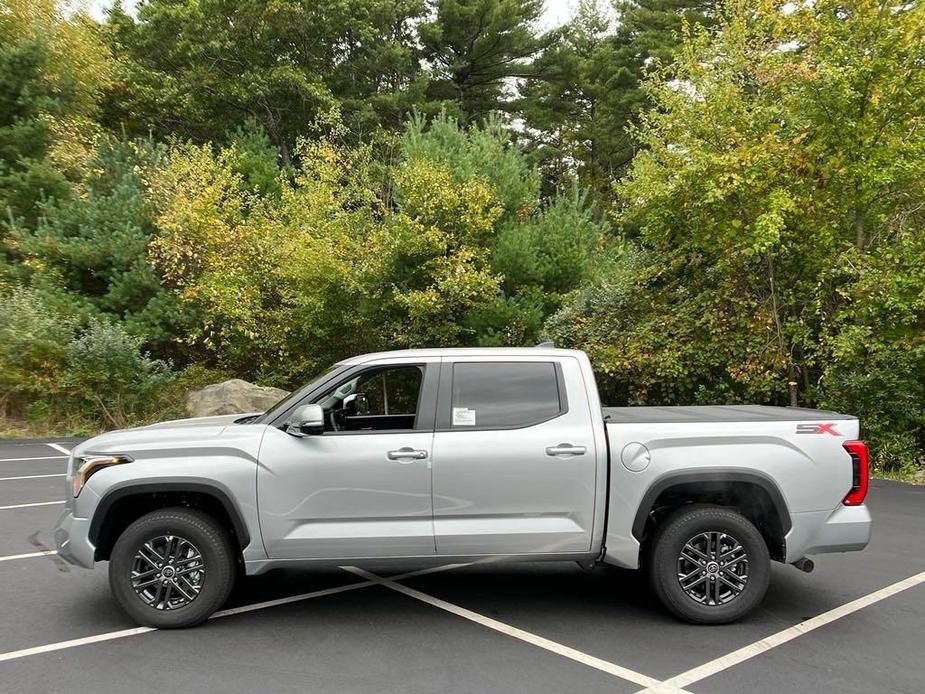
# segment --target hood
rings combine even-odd
[[[193,447],[215,445],[212,442],[221,435],[223,439],[229,438],[223,434],[237,420],[254,414],[238,414],[201,417],[167,421],[141,427],[108,432],[87,440],[74,448],[74,456],[86,453],[117,453],[149,455],[155,451],[173,449],[186,446]],[[234,431],[242,437],[247,438],[253,435],[254,427],[242,425],[240,432],[235,425],[229,432]],[[236,435],[231,438],[240,438]]]
[[[236,413],[236,414],[199,417],[165,421],[137,428],[137,430],[163,429],[168,428],[205,427],[226,426],[234,423],[236,420],[261,414],[262,413]]]

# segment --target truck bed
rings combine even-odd
[[[660,407],[601,407],[605,421],[612,424],[726,422],[772,422],[838,420],[856,420],[855,416],[847,415],[825,410],[768,406],[744,405],[730,406],[682,406]]]

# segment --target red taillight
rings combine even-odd
[[[843,501],[843,505],[854,506],[863,504],[868,490],[869,476],[867,445],[861,441],[847,441],[842,445],[850,455],[852,463],[852,488]]]

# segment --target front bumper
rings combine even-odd
[[[813,554],[856,551],[864,549],[871,539],[872,521],[870,513],[866,505],[854,506],[840,506],[831,512],[794,514],[793,527],[787,537],[787,562],[796,561],[808,554]]]
[[[58,555],[70,563],[85,568],[94,568],[95,547],[89,540],[89,533],[90,519],[75,517],[72,510],[66,510],[59,518],[55,526],[54,535]]]

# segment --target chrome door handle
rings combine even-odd
[[[397,450],[387,451],[387,458],[390,460],[398,461],[407,460],[419,460],[427,458],[427,451],[423,450],[418,450],[408,447],[403,447]]]
[[[587,450],[585,446],[574,446],[568,443],[561,443],[555,446],[550,446],[545,449],[547,455],[551,456],[568,455],[577,456],[584,455]]]

